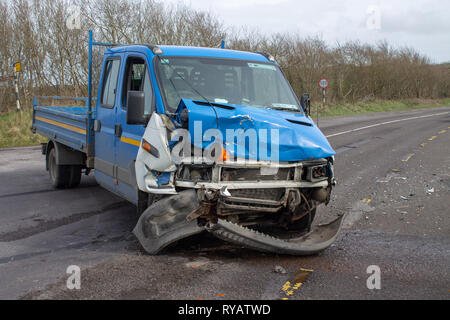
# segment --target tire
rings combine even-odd
[[[81,178],[81,166],[75,165],[57,165],[56,160],[56,151],[53,147],[50,152],[48,158],[48,168],[51,182],[54,188],[62,189],[75,187],[79,185]]]

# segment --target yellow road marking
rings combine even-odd
[[[398,169],[391,169],[393,170],[391,171],[396,173],[401,171]]]
[[[141,143],[140,141],[129,138],[122,136],[121,138],[121,142],[122,142],[136,146],[138,146],[139,147]]]
[[[86,134],[86,130],[70,125],[46,118],[39,116],[35,116],[35,119],[52,124],[69,130],[77,132],[82,134]]]
[[[425,147],[427,144],[428,143],[423,143],[422,142],[421,147]]]
[[[447,132],[447,130],[442,130],[438,133],[441,134],[443,134]]]
[[[297,272],[293,279],[294,284],[292,285],[290,281],[286,281],[281,290],[282,290],[287,297],[292,296],[302,285],[309,275],[314,270],[310,269],[299,268],[299,272]],[[287,300],[287,298],[285,297],[281,299],[283,300]]]
[[[414,155],[415,154],[410,154],[406,157],[408,158],[403,159],[402,162],[408,162]]]
[[[431,141],[435,140],[437,137],[438,136],[434,136],[430,138],[427,140]]]
[[[303,283],[298,283],[294,285],[293,289],[297,290],[298,289],[299,289],[302,284]]]
[[[372,199],[371,199],[366,198],[362,199],[362,201],[368,203],[366,204],[370,204],[372,201]]]
[[[285,283],[282,288],[282,291],[286,291],[291,288],[290,282],[289,281]]]

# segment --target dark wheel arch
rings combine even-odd
[[[51,182],[53,187],[62,189],[65,188],[73,188],[79,185],[81,178],[81,173],[84,166],[84,161],[85,157],[83,153],[71,149],[51,140],[47,143],[46,152],[46,168],[49,172]]]

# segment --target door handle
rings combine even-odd
[[[114,131],[115,136],[119,138],[121,137],[122,133],[122,128],[120,124],[115,124]]]
[[[94,131],[96,132],[100,132],[101,130],[101,124],[100,120],[96,119],[94,122]]]

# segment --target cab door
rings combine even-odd
[[[115,168],[114,170],[117,127],[116,124],[116,112],[120,99],[117,94],[118,84],[121,66],[121,59],[119,55],[111,55],[105,59],[102,68],[101,77],[100,82],[101,86],[98,92],[95,125],[95,161],[94,165],[95,171],[95,176],[98,183],[110,191],[115,192],[116,187],[115,178]]]
[[[131,125],[127,124],[127,99],[129,91],[143,91],[145,95],[145,106],[146,114],[150,115],[155,109],[155,101],[149,67],[145,56],[135,53],[129,53],[124,60],[124,71],[122,81],[122,91],[119,104],[117,111],[116,123],[120,128],[121,133],[120,137],[116,137],[115,157],[116,161],[117,179],[118,180],[117,191],[124,197],[133,203],[137,203],[137,189],[135,171],[135,162],[143,134],[144,134],[146,126],[141,124],[135,124]]]

